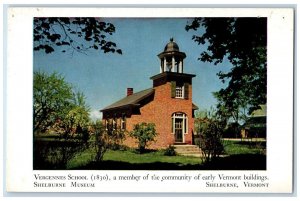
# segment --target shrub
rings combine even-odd
[[[112,125],[108,125],[106,129],[100,121],[99,121],[94,124],[94,138],[95,156],[95,160],[96,162],[100,162],[103,158],[104,154],[107,150],[108,149],[114,149],[121,146],[120,145],[125,136],[124,133],[125,132],[120,129],[114,129]]]
[[[223,153],[224,149],[222,141],[221,141],[223,126],[221,123],[216,120],[207,120],[207,121],[203,126],[201,130],[200,137],[198,144],[201,150],[203,157],[204,162],[209,162],[213,159],[219,157],[219,155]]]
[[[133,130],[129,135],[137,140],[138,145],[138,149],[140,153],[142,153],[144,152],[148,142],[153,141],[157,134],[155,128],[155,124],[142,122],[142,123],[134,125],[134,129]]]
[[[66,169],[68,161],[72,158],[78,153],[86,149],[86,144],[85,144],[79,139],[70,139],[66,140],[66,139],[49,138],[45,139],[41,138],[39,139],[34,139],[33,154],[33,169],[37,170],[40,169]]]
[[[167,156],[176,156],[176,154],[175,147],[171,145],[169,145],[168,148],[167,147],[164,151],[164,155]]]

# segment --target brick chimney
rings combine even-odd
[[[133,88],[127,88],[127,96],[129,96],[133,94]]]

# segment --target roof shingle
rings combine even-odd
[[[153,88],[149,88],[149,89],[144,90],[133,94],[122,99],[108,106],[101,110],[102,111],[109,110],[117,108],[119,108],[127,106],[137,106],[139,102],[140,101],[154,93],[154,89]]]

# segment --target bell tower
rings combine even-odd
[[[192,144],[193,134],[192,130],[194,125],[193,112],[197,109],[192,102],[192,79],[196,76],[193,74],[184,73],[184,59],[186,58],[186,54],[180,51],[178,44],[177,44],[172,37],[169,42],[165,46],[163,51],[157,55],[160,61],[160,72],[149,79],[153,79],[154,99],[155,105],[152,110],[156,114],[160,114],[156,116],[161,127],[159,128],[161,133],[164,133],[165,138],[160,140],[173,144]]]
[[[160,60],[160,73],[169,72],[183,73],[183,60],[186,56],[187,55],[183,52],[180,52],[179,47],[177,44],[178,43],[175,43],[173,38],[171,38],[169,43],[165,46],[164,51],[159,54],[158,55],[158,56]]]
[[[184,73],[184,59],[186,58],[186,54],[183,52],[181,52],[177,43],[175,43],[172,37],[166,45],[163,52],[162,52],[157,55],[160,60],[160,73],[149,78],[153,80],[153,87],[157,87],[165,84],[170,83],[172,87],[172,97],[176,97],[176,92],[175,88],[177,88],[178,94],[179,98],[181,94],[182,94],[182,98],[188,99],[191,93],[188,92],[189,89],[191,89],[192,79],[196,75]],[[185,93],[180,93],[178,92],[180,87],[185,90]]]

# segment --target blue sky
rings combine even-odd
[[[74,53],[73,55],[56,51],[50,55],[43,52],[34,52],[34,71],[41,71],[49,73],[58,72],[64,76],[67,82],[71,83],[77,90],[81,91],[85,94],[87,103],[91,109],[91,115],[93,119],[100,117],[99,110],[124,97],[126,92],[126,87],[133,87],[135,92],[152,87],[152,81],[150,77],[159,73],[159,68],[160,62],[157,55],[162,52],[165,46],[172,36],[179,47],[181,52],[185,52],[187,56],[184,62],[184,72],[197,75],[193,80],[193,102],[198,106],[200,110],[208,109],[216,104],[216,101],[212,95],[212,92],[217,91],[225,85],[218,79],[216,73],[220,71],[228,71],[232,66],[226,61],[216,66],[212,64],[199,61],[198,57],[205,47],[197,45],[192,39],[192,35],[197,33],[192,31],[187,32],[184,28],[188,21],[193,19],[173,18],[140,18],[136,19],[132,18],[115,18],[111,19],[107,18],[105,22],[111,22],[116,26],[116,31],[109,39],[117,43],[118,47],[122,49],[123,55],[107,53],[107,54],[97,51],[90,51],[86,54]]]

